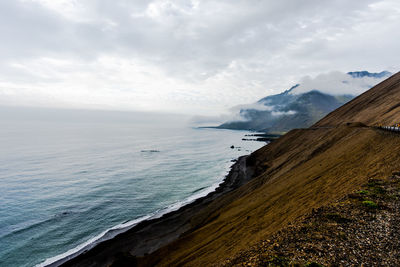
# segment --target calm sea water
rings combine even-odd
[[[197,129],[188,124],[186,117],[179,116],[136,113],[72,111],[1,108],[0,118],[0,266],[34,266],[38,264],[49,263],[70,253],[83,244],[91,243],[112,228],[122,228],[136,223],[142,219],[163,214],[210,192],[220,183],[228,171],[232,159],[258,149],[264,143],[240,141],[247,132],[210,129]],[[231,144],[237,148],[231,149]]]

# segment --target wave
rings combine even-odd
[[[111,239],[117,235],[128,230],[136,225],[140,222],[151,218],[151,215],[146,215],[148,216],[141,217],[137,219],[120,224],[102,232],[102,233],[90,239],[84,243],[72,249],[71,249],[64,253],[48,259],[41,263],[36,265],[36,267],[53,266],[58,266],[67,261],[75,257],[84,252],[89,250],[101,242]]]
[[[184,206],[189,204],[202,197],[203,197],[216,190],[216,188],[220,185],[221,181],[219,181],[208,187],[204,187],[199,189],[192,192],[196,194],[194,194],[181,201],[174,203],[162,209],[156,211],[148,215],[132,220],[124,222],[104,231],[98,235],[81,244],[76,247],[71,249],[66,252],[53,257],[47,259],[43,262],[36,265],[35,267],[51,267],[58,266],[75,257],[91,249],[100,243],[113,238],[119,234],[123,233],[131,229],[138,224],[146,220],[156,219],[161,217],[166,214],[177,210]],[[221,177],[224,177],[227,175],[228,171],[225,171],[225,175]]]

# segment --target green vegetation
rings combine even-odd
[[[384,181],[377,179],[371,179],[370,181],[369,179],[367,186],[369,187],[373,187],[378,186],[384,184]]]
[[[382,195],[386,193],[386,191],[383,187],[379,186],[375,186],[377,187],[373,187],[373,193],[377,195]]]
[[[385,181],[377,179],[372,179],[374,180],[370,180],[367,185],[368,186],[368,190],[362,190],[358,192],[358,193],[362,195],[375,196],[382,196],[386,195],[386,191],[384,188]]]
[[[367,189],[363,189],[357,192],[357,194],[352,194],[353,198],[357,198],[362,201],[363,205],[372,208],[376,208],[377,204],[372,201],[371,198],[373,199],[378,198],[388,198],[392,197],[388,195],[386,190],[384,186],[388,182],[380,179],[372,179],[367,182],[368,191]]]
[[[366,200],[362,202],[363,205],[369,208],[377,208],[378,206],[379,205],[374,202],[370,200]]]
[[[370,194],[369,193],[369,191],[365,190],[361,190],[357,193],[364,195]]]

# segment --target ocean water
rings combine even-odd
[[[214,129],[199,129],[188,123],[189,118],[184,116],[138,113],[1,108],[0,117],[0,266],[41,266],[55,261],[100,238],[111,229],[119,229],[133,225],[146,218],[160,216],[212,191],[223,179],[232,164],[231,160],[260,148],[265,143],[241,141],[246,132]]]

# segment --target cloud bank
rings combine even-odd
[[[389,77],[392,74],[388,72],[382,72],[378,74],[371,73],[363,76],[361,72],[350,74],[337,71],[332,72],[320,74],[315,77],[306,76],[301,79],[297,85],[292,87],[290,94],[297,95],[316,90],[323,93],[331,95],[344,95],[357,96]],[[255,103],[238,105],[230,108],[229,113],[215,117],[204,117],[200,118],[196,117],[192,122],[204,125],[218,125],[225,122],[242,121],[246,121],[251,120],[251,113],[254,111],[267,111],[266,116],[278,117],[286,115],[293,115],[297,112],[293,110],[286,110],[285,105],[290,103],[275,105],[271,104],[271,99],[265,100],[263,99]]]
[[[390,76],[390,74],[384,76],[380,78],[370,77],[357,77],[355,78],[350,75],[349,74],[337,71],[321,74],[314,77],[307,76],[301,79],[299,83],[300,85],[291,92],[294,94],[299,94],[315,90],[328,94],[333,95],[351,95],[356,96],[361,94],[364,92]]]
[[[280,1],[266,0],[175,1],[165,0],[138,1],[118,0],[114,1],[102,0],[2,0],[0,7],[0,105],[48,106],[132,110],[156,110],[188,113],[215,114],[237,104],[254,102],[261,97],[282,91],[306,75],[314,76],[329,70],[340,70],[344,72],[363,69],[374,71],[388,70],[394,72],[399,70],[399,62],[396,57],[400,41],[395,34],[400,26],[400,2],[396,0],[333,1],[308,0],[302,1],[284,0]]]

